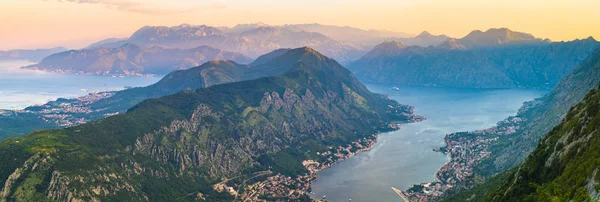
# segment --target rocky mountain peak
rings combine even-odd
[[[421,38],[434,36],[427,31],[424,31],[422,32],[418,35],[417,34],[416,38]]]
[[[455,38],[452,38],[447,40],[438,46],[440,48],[450,49],[454,50],[455,49],[461,50],[468,49],[465,46],[460,44]]]
[[[513,31],[507,28],[492,28],[483,32],[479,30],[475,30],[471,32],[466,36],[458,40],[460,44],[462,44],[468,47],[478,47],[494,45],[510,44],[521,43],[538,43],[543,41],[537,38],[530,34],[526,33]]]

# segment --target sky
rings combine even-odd
[[[136,30],[145,25],[158,25],[173,26],[185,23],[197,25],[202,24],[214,26],[233,26],[237,24],[260,22],[273,25],[312,23],[349,26],[365,29],[377,29],[409,33],[415,35],[425,30],[435,34],[446,34],[452,37],[463,37],[472,30],[505,27],[517,31],[530,33],[540,38],[548,38],[554,41],[570,40],[592,36],[600,40],[600,1],[596,0],[0,0],[0,50],[17,49],[46,48],[60,46],[71,48],[80,48],[102,39],[116,37],[128,37]]]

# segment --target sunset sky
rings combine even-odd
[[[527,32],[541,38],[549,38],[554,41],[569,40],[591,36],[600,39],[600,1],[595,0],[398,0],[212,0],[0,0],[0,50],[19,48],[45,48],[62,45],[71,48],[79,48],[101,39],[113,37],[127,37],[143,25],[155,25],[204,24],[214,26],[232,26],[236,24],[261,22],[273,25],[305,23],[316,23],[332,25],[344,25],[366,29],[382,29],[413,34],[426,30],[434,34],[446,34],[452,37],[461,37],[476,29],[484,30],[495,27],[506,27],[516,31]]]

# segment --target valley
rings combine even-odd
[[[600,202],[600,40],[600,1],[582,0],[560,1],[521,0],[517,1],[425,1],[353,0],[349,1],[263,0],[244,1],[138,0],[0,0],[0,185],[0,202],[204,202],[396,202],[563,202]]]

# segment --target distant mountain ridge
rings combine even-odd
[[[513,31],[507,28],[493,28],[487,30],[484,32],[477,30],[471,32],[466,36],[462,38],[457,40],[457,43],[462,45],[468,48],[477,48],[493,46],[498,45],[531,44],[540,43],[547,43],[547,41],[542,39],[537,38],[532,35],[531,34]]]
[[[241,63],[250,63],[251,59],[239,53],[223,51],[206,46],[202,46],[190,49],[167,49],[160,47],[143,48],[133,44],[128,43],[116,48],[104,48],[73,50],[54,54],[43,59],[40,63],[24,67],[24,69],[30,69],[68,73],[103,75],[165,75],[172,71],[190,68],[211,60],[231,60]]]
[[[139,29],[127,39],[120,41],[114,41],[102,44],[96,44],[96,46],[105,47],[117,47],[128,42],[143,47],[159,46],[167,48],[191,48],[199,46],[209,46],[228,51],[239,52],[250,57],[256,57],[280,48],[290,48],[302,46],[310,46],[332,57],[342,61],[351,60],[360,56],[364,52],[348,44],[342,43],[328,37],[320,33],[300,30],[296,31],[282,27],[270,26],[263,26],[263,24],[256,24],[242,25],[232,28],[220,28],[203,25],[192,25],[185,24],[171,27],[161,26],[146,26]]]
[[[369,92],[350,72],[335,61],[309,48],[291,49],[263,65],[287,70],[283,75],[221,85],[181,92],[168,96],[144,101],[129,110],[126,114],[114,116],[68,129],[38,131],[24,137],[7,139],[0,143],[0,160],[7,163],[0,164],[0,182],[2,189],[0,200],[13,201],[184,201],[282,200],[299,201],[310,200],[307,195],[309,182],[314,179],[314,172],[308,170],[308,164],[332,163],[342,158],[335,155],[345,155],[366,147],[378,131],[392,129],[389,123],[418,120],[410,106],[402,105],[381,95]],[[268,195],[259,194],[270,188],[279,190]]]
[[[461,45],[460,40],[450,39],[445,43],[435,47],[406,46],[396,41],[388,41],[380,44],[360,59],[347,66],[364,82],[390,84],[400,84],[451,87],[478,88],[551,88],[566,74],[596,48],[600,45],[596,40],[591,38],[567,42],[541,43],[537,41],[530,43],[512,42],[507,45],[500,44],[483,48],[471,48]]]
[[[64,47],[54,47],[56,48],[44,49],[39,49],[31,50],[19,49],[3,51],[0,51],[0,60],[26,60],[30,61],[35,62],[39,61],[48,56],[59,52],[67,51],[68,49]]]
[[[447,40],[451,38],[446,35],[442,34],[443,35],[434,35],[426,31],[423,31],[418,35],[412,38],[401,38],[393,39],[391,40],[396,40],[407,46],[419,46],[424,47],[433,46],[437,46]]]

